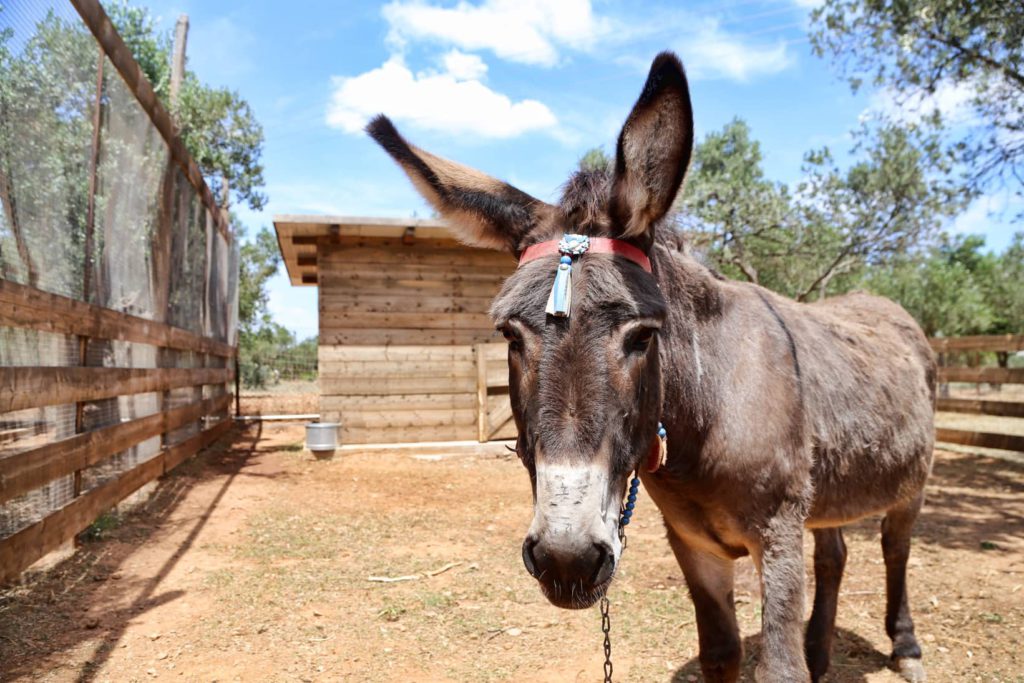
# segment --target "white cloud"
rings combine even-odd
[[[722,78],[745,82],[752,77],[777,73],[789,67],[793,62],[785,41],[779,41],[773,44],[756,45],[744,42],[741,37],[732,35],[721,29],[717,20],[704,20],[697,28],[686,36],[678,46],[689,75],[693,80]]]
[[[452,7],[441,7],[419,0],[395,0],[384,6],[382,13],[390,26],[389,41],[400,47],[408,40],[428,40],[456,46],[465,50],[489,50],[504,60],[543,66],[553,66],[559,62],[559,48],[563,46],[579,50],[591,49],[600,38],[611,31],[609,19],[595,17],[589,0],[485,0],[477,5],[462,1]]]
[[[479,56],[465,53],[454,49],[442,56],[442,63],[446,72],[458,80],[482,80],[487,73],[488,67]]]
[[[969,82],[954,83],[950,82],[942,82],[933,94],[929,94],[923,91],[917,94],[901,94],[890,88],[883,88],[872,93],[867,109],[861,115],[862,120],[870,118],[877,114],[902,123],[912,123],[918,121],[922,115],[928,114],[937,109],[947,124],[954,126],[975,124],[980,122],[970,101],[977,95],[976,84]]]
[[[406,65],[401,55],[393,55],[380,67],[354,77],[333,77],[333,90],[326,117],[327,124],[350,133],[360,132],[370,117],[381,112],[395,119],[426,130],[449,133],[471,134],[483,137],[506,138],[532,131],[550,129],[557,125],[557,119],[548,107],[537,100],[527,99],[514,102],[507,96],[490,89],[478,80],[465,78],[469,74],[479,74],[486,68],[481,59],[474,62],[465,55],[454,60],[458,74],[452,72],[450,60],[445,60],[446,71],[442,73],[425,72],[413,73]]]

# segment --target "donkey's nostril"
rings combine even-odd
[[[599,555],[599,560],[597,564],[597,568],[592,580],[593,585],[598,586],[610,579],[614,570],[614,555],[610,548],[604,543],[595,543],[594,545]]]
[[[535,578],[539,578],[539,573],[533,553],[534,548],[537,544],[537,539],[531,537],[527,537],[523,544],[522,551],[522,556],[524,564],[529,574]]]

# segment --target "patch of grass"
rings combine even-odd
[[[298,452],[303,451],[305,447],[303,442],[299,441],[301,442],[297,442],[278,447],[277,450],[285,452]]]
[[[104,538],[107,532],[117,528],[121,525],[122,519],[115,509],[102,514],[85,530],[81,534],[81,539],[87,542],[98,541]]]

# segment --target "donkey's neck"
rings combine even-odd
[[[670,427],[691,442],[698,443],[715,416],[717,387],[715,349],[720,348],[720,321],[728,296],[719,278],[694,258],[674,249],[659,246],[652,250],[659,285],[668,305],[668,315],[660,336],[660,347],[664,401],[663,418]]]

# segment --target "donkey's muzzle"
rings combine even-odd
[[[523,545],[523,560],[528,572],[541,583],[545,594],[555,606],[570,608],[581,608],[588,607],[601,597],[614,572],[615,560],[612,548],[603,542],[584,542],[567,546],[547,543],[533,536],[528,536]]]

